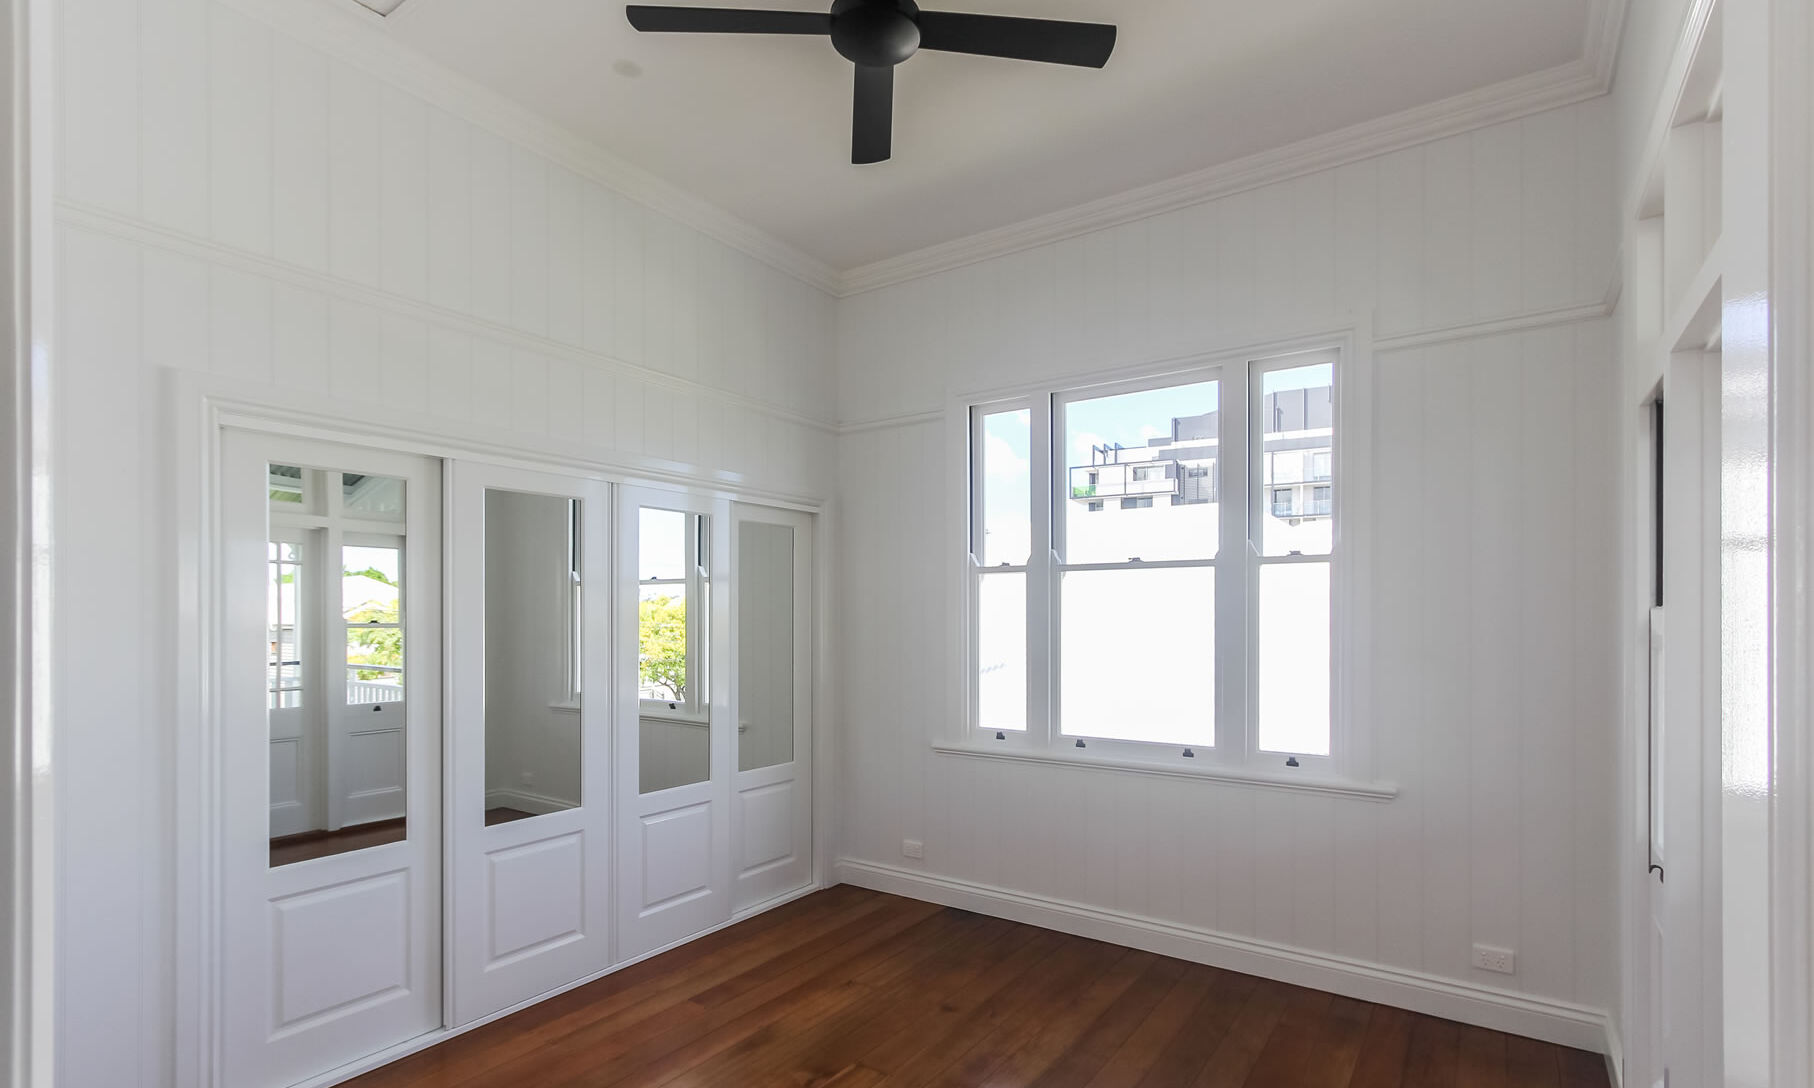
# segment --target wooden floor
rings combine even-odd
[[[290,864],[402,841],[408,836],[404,817],[356,825],[332,831],[318,830],[274,838],[269,841],[270,867],[275,868]],[[529,818],[531,813],[507,807],[496,807],[486,810],[484,823],[488,826]]]
[[[1599,1088],[1608,1082],[1599,1056],[933,905],[844,886],[824,891],[630,968],[349,1082],[359,1088],[594,1088],[653,1085],[800,1088],[1083,1086],[1218,1086],[1222,1088],[1489,1086],[1496,1088]]]

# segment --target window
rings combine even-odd
[[[401,589],[402,551],[401,542],[345,544],[342,548],[342,617],[345,627],[346,704],[352,707],[404,701],[403,621]]]
[[[1236,761],[1272,768],[1314,766],[1333,757],[1331,591],[1335,564],[1336,370],[1333,352],[1214,366],[1168,378],[1053,391],[971,408],[970,507],[971,711],[985,739],[1140,758]]]
[[[708,696],[699,688],[706,673],[703,662],[709,600],[709,551],[705,517],[680,511],[645,507],[640,510],[638,559],[639,603],[639,695],[644,715],[703,719]]]

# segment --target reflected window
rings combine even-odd
[[[270,864],[278,867],[406,840],[405,648],[408,628],[405,537],[406,481],[324,467],[267,465],[267,723],[269,736]]]
[[[268,707],[273,710],[298,709],[303,705],[303,686],[299,602],[303,587],[302,543],[288,540],[272,540],[268,542],[267,625],[268,650],[267,673]]]
[[[702,515],[656,508],[639,510],[636,599],[638,628],[636,679],[640,710],[640,791],[647,793],[705,781],[710,777],[710,711],[708,641],[711,575],[709,519]]]
[[[355,706],[402,702],[404,697],[404,666],[401,574],[403,549],[400,543],[391,546],[349,545],[342,548],[342,615],[345,625],[346,703]]]

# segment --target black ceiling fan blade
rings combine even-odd
[[[627,5],[627,19],[636,30],[647,32],[720,33],[745,34],[830,34],[831,19],[829,13],[742,9]]]
[[[1105,66],[1115,46],[1117,31],[1113,25],[945,12],[922,11],[917,15],[922,49],[1099,68]]]
[[[894,68],[855,65],[852,162],[860,165],[885,161],[891,158]]]

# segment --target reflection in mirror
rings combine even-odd
[[[268,470],[267,666],[270,814],[270,864],[275,867],[405,840],[405,647],[407,628],[403,480],[290,465],[269,465]]]
[[[582,803],[580,685],[581,582],[580,500],[490,488],[485,494],[484,623],[485,821],[488,826],[578,807]]]
[[[708,518],[703,515],[645,507],[639,511],[638,582],[638,678],[640,709],[640,791],[646,794],[710,779],[710,706],[707,656],[710,576]]]
[[[738,733],[739,770],[746,771],[793,762],[794,733],[794,585],[793,530],[787,526],[746,520],[739,526],[737,571],[738,637],[737,665],[739,722]]]

